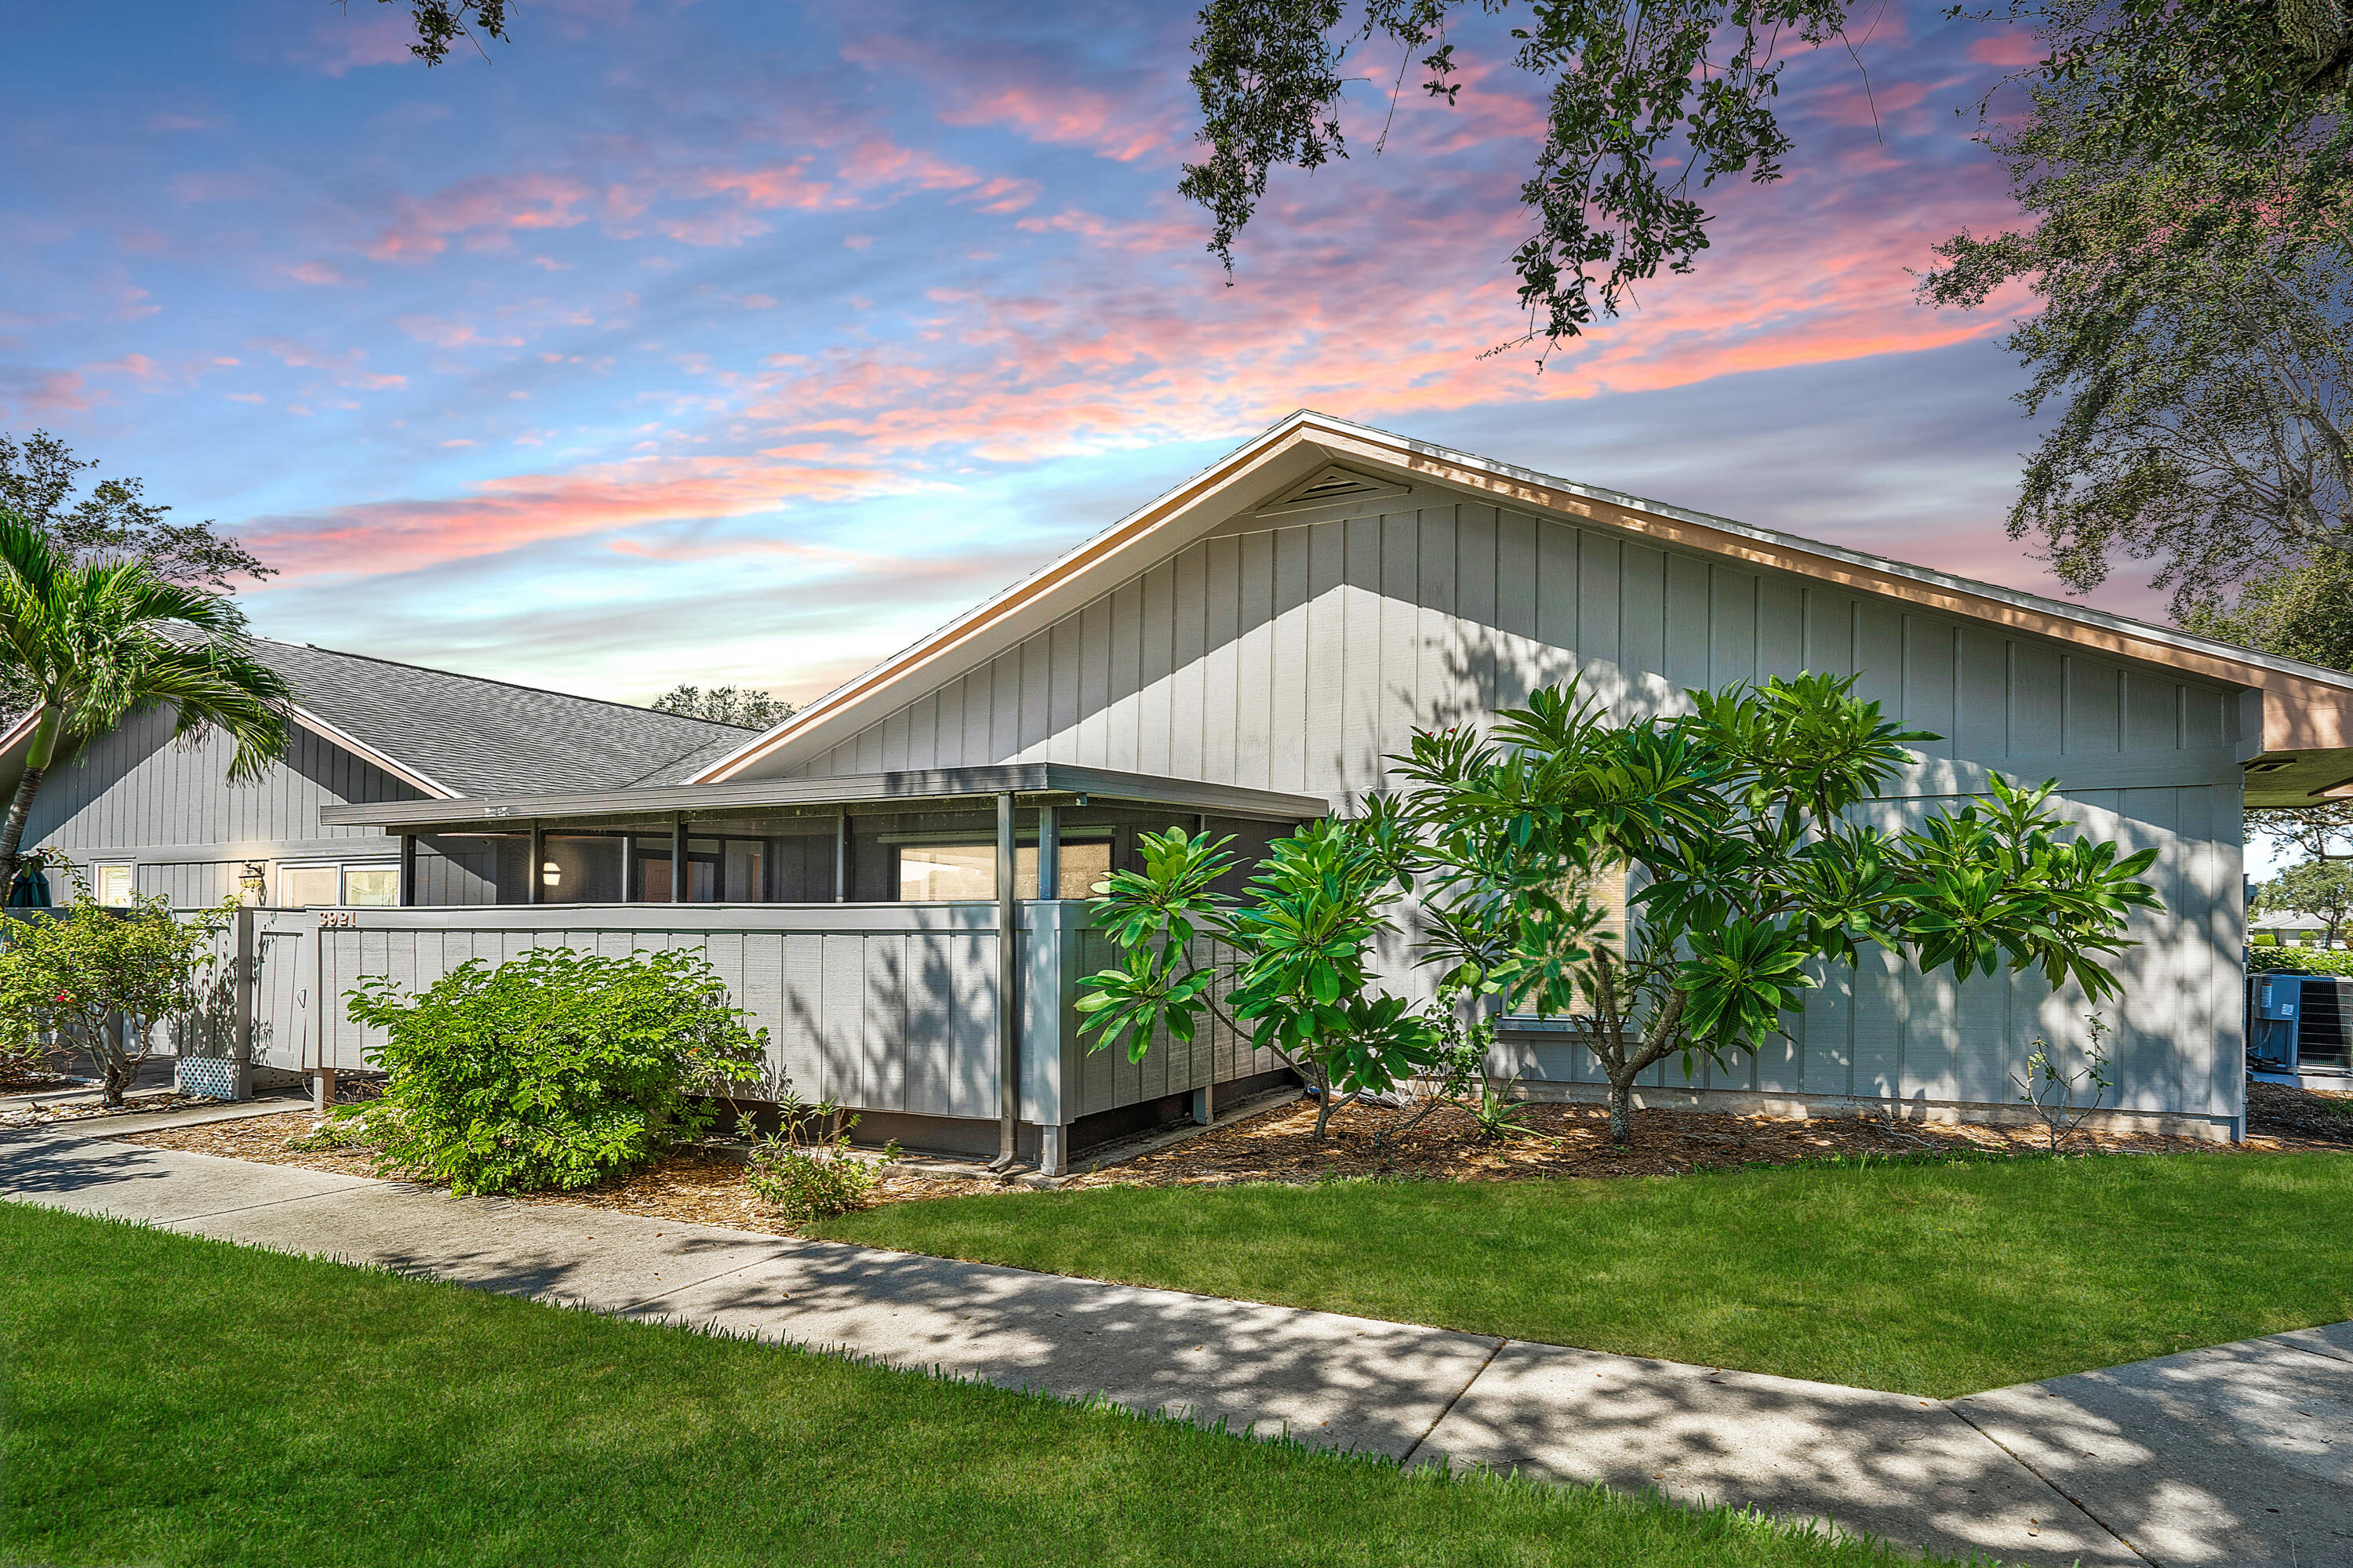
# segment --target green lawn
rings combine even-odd
[[[828,1222],[823,1234],[886,1247],[1944,1397],[2353,1316],[2353,1157],[2203,1154],[1752,1168],[1658,1179],[1461,1183],[1365,1181],[1203,1188],[1111,1188],[899,1203]]]
[[[1570,1564],[1887,1568],[1898,1560],[1881,1549],[1788,1531],[1750,1517],[1482,1477],[1449,1480],[1396,1467],[789,1351],[652,1327],[117,1224],[0,1203],[1,1558],[11,1563],[533,1565],[802,1563]]]

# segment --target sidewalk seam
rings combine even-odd
[[[2317,1348],[2303,1341],[2290,1339],[2284,1335],[2270,1337],[2269,1342],[2275,1343],[2342,1364],[2353,1363],[2353,1355],[2348,1355],[2331,1349]]]
[[[1456,1405],[1489,1368],[1504,1348],[1513,1341],[1507,1339],[1499,1339],[1472,1375],[1449,1399],[1412,1446],[1398,1460],[1400,1468],[1408,1467],[1415,1457]]]
[[[354,1188],[336,1188],[326,1192],[301,1194],[285,1198],[146,1222],[158,1228],[193,1224],[219,1217],[313,1201],[351,1192]],[[366,1178],[353,1178],[356,1182],[368,1182]],[[218,1240],[227,1238],[206,1238]]]
[[[664,1298],[688,1288],[709,1285],[776,1261],[772,1258],[753,1260],[698,1279],[682,1282],[654,1295],[628,1301],[606,1310],[608,1315],[617,1317],[639,1311]]]
[[[2087,1506],[2084,1502],[1988,1431],[1961,1408],[1958,1401],[1946,1401],[1945,1407],[1998,1449],[2065,1500],[2136,1557],[2156,1568],[2160,1566]]]

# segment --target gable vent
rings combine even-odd
[[[1407,494],[1409,486],[1373,479],[1337,466],[1327,466],[1256,510],[1260,516],[1377,497]]]

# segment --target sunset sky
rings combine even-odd
[[[1307,406],[1524,465],[2024,588],[2050,585],[1999,525],[2031,430],[2010,398],[2021,378],[1996,344],[2004,321],[1915,306],[1910,276],[1939,237],[2006,220],[2000,171],[1967,137],[1976,100],[2022,51],[2017,37],[1896,6],[1857,40],[1878,118],[1845,51],[1799,60],[1782,95],[1801,146],[1781,185],[1717,193],[1723,222],[1697,276],[1651,284],[1635,312],[1538,370],[1526,349],[1480,357],[1515,326],[1508,253],[1525,229],[1515,196],[1538,135],[1537,100],[1489,23],[1456,34],[1469,82],[1454,110],[1407,90],[1383,156],[1371,156],[1398,55],[1368,48],[1348,117],[1354,160],[1277,182],[1229,288],[1174,185],[1190,138],[1187,5],[521,0],[512,42],[428,71],[404,52],[405,11],[358,0],[33,6],[14,16],[0,174],[0,429],[49,429],[179,510],[236,530],[283,576],[244,597],[265,634],[642,701],[679,680],[745,683],[811,697],[1095,531],[1293,408]],[[2101,602],[2135,614],[2157,608],[2129,569]]]

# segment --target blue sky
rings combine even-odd
[[[1370,156],[1396,57],[1372,52],[1347,114],[1358,157],[1276,184],[1229,287],[1173,186],[1190,136],[1187,6],[521,0],[512,42],[428,72],[402,48],[403,7],[248,0],[238,6],[40,7],[14,18],[9,90],[1,99],[0,429],[47,428],[178,509],[237,530],[283,575],[244,597],[266,634],[639,701],[679,681],[736,681],[810,697],[1092,533],[1295,406],[1309,406],[1515,462],[2026,588],[2049,584],[1999,525],[2030,430],[2009,398],[2021,378],[1995,344],[2002,317],[1940,314],[1912,303],[1910,275],[1944,234],[2005,221],[1999,170],[1967,138],[1968,111],[2019,42],[1915,7],[1890,10],[1862,41],[1876,122],[1844,53],[1799,60],[1785,94],[1801,145],[1780,185],[1720,193],[1721,229],[1697,276],[1652,284],[1635,313],[1538,370],[1525,350],[1480,357],[1514,328],[1508,258],[1539,116],[1484,23],[1456,35],[1472,69],[1458,108],[1404,97],[1385,154]],[[2155,606],[2128,574],[2101,602],[2140,614]]]

